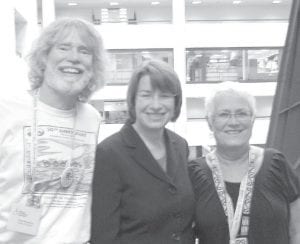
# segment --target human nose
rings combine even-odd
[[[78,62],[79,60],[79,56],[78,51],[74,48],[73,48],[69,50],[68,55],[68,57],[67,55],[69,61],[74,62]]]
[[[161,98],[158,93],[154,93],[152,96],[151,104],[153,106],[151,107],[158,108],[161,106]]]
[[[238,124],[239,122],[237,118],[237,115],[235,113],[232,113],[228,114],[228,121],[227,122],[231,124]]]

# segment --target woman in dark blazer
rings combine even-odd
[[[170,121],[175,121],[179,115],[182,101],[182,93],[179,79],[172,68],[163,62],[151,60],[145,62],[135,70],[131,78],[128,89],[127,100],[129,119],[120,131],[106,139],[97,146],[96,163],[94,176],[92,214],[92,244],[169,244],[173,243],[188,244],[194,244],[192,229],[194,206],[194,197],[187,170],[188,150],[187,142],[177,134],[164,127]]]

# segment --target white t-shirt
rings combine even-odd
[[[78,102],[77,109],[66,111],[53,108],[39,101],[37,108],[37,132],[36,143],[37,147],[35,150],[36,160],[32,163],[32,148],[31,129],[33,118],[33,100],[31,94],[27,93],[22,96],[0,101],[0,243],[17,244],[59,244],[82,243],[88,241],[90,237],[90,230],[91,186],[93,174],[95,154],[100,120],[100,115],[91,105]],[[42,215],[37,235],[34,236],[7,230],[7,224],[12,204],[17,202],[26,202],[30,195],[29,191],[32,187],[32,182],[36,185],[34,194],[41,195]],[[67,187],[62,187],[61,178],[63,172],[68,166],[72,168],[73,175],[71,185]],[[75,128],[75,135],[72,134]]]

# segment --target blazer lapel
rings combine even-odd
[[[172,134],[167,130],[166,131],[166,138],[167,138],[166,142],[168,159],[167,164],[167,172],[169,176],[172,180],[174,180],[178,169],[180,166],[180,162],[183,160],[185,160],[180,152],[184,151],[183,150],[182,148],[179,148],[179,146],[176,140]]]
[[[131,155],[135,162],[145,169],[146,170],[155,177],[160,179],[166,182],[171,183],[170,180],[160,167],[147,148],[142,140],[134,129],[131,124],[125,124],[121,130],[120,133],[121,131],[122,138]]]

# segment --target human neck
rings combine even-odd
[[[142,127],[135,123],[133,125],[134,128],[143,139],[148,141],[148,142],[159,145],[159,142],[162,142],[163,138],[163,129],[159,130],[156,130],[146,129]]]
[[[69,110],[73,109],[76,105],[77,99],[77,97],[73,96],[69,96],[65,94],[61,94],[49,87],[45,85],[45,86],[42,85],[39,89],[38,96],[40,101],[54,108],[64,110]]]
[[[219,146],[217,146],[216,153],[218,157],[223,163],[229,162],[233,163],[236,162],[240,163],[238,162],[245,160],[247,157],[248,159],[249,151],[249,145],[246,145],[241,147],[235,148],[226,148]]]

